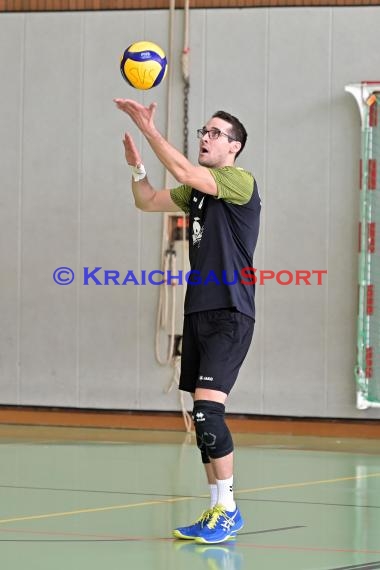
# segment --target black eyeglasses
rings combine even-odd
[[[205,129],[207,128],[197,129],[197,136],[200,140],[201,139],[207,134],[208,134],[210,140],[215,140],[219,138],[222,135],[228,138],[229,142],[238,140],[216,128],[212,128],[209,130]]]

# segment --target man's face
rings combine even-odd
[[[231,136],[231,125],[227,122],[217,117],[212,117],[203,128],[204,133],[199,142],[199,150],[198,161],[200,165],[208,167],[215,168],[232,165],[234,161],[234,157],[236,152],[236,142],[227,136]]]

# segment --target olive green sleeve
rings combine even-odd
[[[178,207],[186,213],[189,213],[190,210],[189,206],[191,191],[191,187],[186,185],[181,185],[181,186],[171,189],[170,194],[173,201]]]
[[[222,167],[224,168],[213,169],[209,169],[216,182],[218,191],[217,198],[219,199],[223,199],[227,202],[237,205],[243,205],[249,202],[251,198],[254,186],[254,180],[252,174],[244,169],[233,167]]]

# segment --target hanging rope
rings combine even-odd
[[[188,158],[188,134],[189,112],[190,69],[190,50],[189,41],[190,9],[190,4],[189,0],[185,0],[184,5],[184,41],[182,55],[183,98],[183,155]],[[182,259],[184,264],[188,256],[187,227],[188,217],[183,213],[182,226]],[[179,390],[183,418],[186,430],[189,434],[193,427],[191,415],[187,412],[184,399],[184,393]],[[174,368],[175,371],[174,376],[179,385],[180,367],[180,358],[175,357]],[[182,306],[184,306],[185,294],[186,286],[182,286]]]
[[[171,303],[169,301],[168,284],[160,285],[156,324],[155,347],[155,356],[159,364],[166,365],[170,363],[173,355],[175,328],[175,313],[176,309],[175,294],[175,286],[171,287],[172,294]],[[170,141],[171,137],[172,88],[172,63],[174,59],[174,28],[175,6],[175,0],[170,0],[169,19],[168,58],[169,64],[167,82],[166,131],[166,139]],[[164,213],[163,217],[162,236],[162,253],[161,266],[165,276],[167,275],[164,269],[169,269],[168,265],[173,256],[169,253],[171,248],[168,249],[169,239],[168,231],[169,219],[169,215]],[[169,336],[168,347],[167,346],[166,356],[161,356],[160,345],[161,330],[164,334]],[[165,168],[164,188],[169,187],[169,173]],[[170,331],[167,330],[167,323],[170,322]]]
[[[156,323],[155,348],[155,356],[159,364],[166,365],[171,362],[174,350],[175,330],[176,291],[176,286],[174,282],[170,287],[165,283],[159,287],[159,296]],[[162,266],[163,275],[167,277],[169,270],[172,275],[176,275],[176,254],[175,249],[171,248],[165,251]],[[161,356],[160,343],[162,332],[165,338],[169,336],[166,356]],[[170,328],[168,333],[168,323],[170,323]]]
[[[170,287],[167,283],[160,285],[156,324],[155,349],[156,360],[162,365],[170,365],[174,372],[166,390],[168,394],[174,386],[179,387],[181,359],[181,351],[177,345],[182,339],[175,335],[175,323],[177,298],[176,291],[177,286],[174,280]],[[188,158],[189,87],[190,89],[189,72],[189,0],[185,0],[184,7],[184,41],[182,55],[183,98],[183,154]],[[170,0],[169,23],[169,36],[168,59],[170,63],[167,81],[166,135],[166,140],[171,141],[172,96],[172,75],[171,70],[174,59],[174,34],[175,0]],[[177,275],[177,264],[176,253],[170,232],[171,215],[166,212],[163,216],[162,241],[162,255],[161,264],[165,278],[170,270],[172,275]],[[192,419],[186,408],[183,392],[179,390],[179,398],[186,431],[190,434],[192,427]],[[182,227],[182,256],[183,264],[188,257],[187,236],[187,217],[184,213]],[[167,348],[165,357],[161,353],[162,335],[167,343]],[[165,170],[164,188],[169,188],[169,172]],[[182,306],[184,306],[185,294],[185,286],[182,286]]]

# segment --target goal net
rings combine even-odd
[[[379,182],[380,172],[380,82],[361,82],[363,83],[346,86],[346,90],[354,96],[358,104],[361,117],[360,195],[360,208],[358,258],[358,303],[357,326],[357,348],[355,373],[358,409],[365,409],[369,407],[380,407],[380,186]]]

